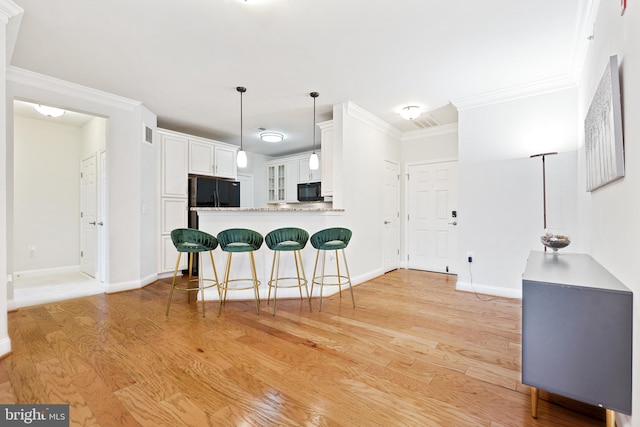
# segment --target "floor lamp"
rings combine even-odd
[[[543,181],[542,179],[543,187],[543,220],[544,230],[548,229],[547,228],[547,221],[546,214],[547,216],[546,207],[546,179],[545,158],[546,156],[555,155],[558,153],[556,152],[547,152],[545,153],[535,154],[530,156],[530,158],[541,157],[542,161],[542,171]],[[545,253],[548,247],[544,246]]]

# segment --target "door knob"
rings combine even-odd
[[[456,226],[457,225],[457,221],[455,221],[448,223],[448,224]]]
[[[388,224],[392,222],[387,220],[386,220],[385,219],[384,224]]]
[[[89,225],[96,225],[96,223],[94,220],[93,222],[89,222]]]
[[[102,226],[105,224],[101,221],[97,223],[97,225]]]

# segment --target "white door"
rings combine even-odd
[[[106,151],[101,151],[99,155],[98,182],[98,198],[97,202],[98,206],[97,239],[97,253],[96,278],[101,282],[106,282],[106,275],[107,233],[106,229],[107,207],[106,199],[107,189],[107,178]]]
[[[408,208],[407,227],[407,240],[408,244],[407,261],[408,268],[446,273],[457,273],[457,161],[448,162],[412,165],[408,167],[407,204]]]
[[[97,165],[96,156],[95,154],[81,161],[81,215],[80,271],[94,277],[96,276],[97,222]]]
[[[253,199],[253,176],[251,175],[238,174],[237,178],[240,183],[240,207],[253,207],[254,204]]]
[[[386,272],[395,269],[399,266],[399,165],[385,160],[384,197],[384,209],[383,232],[384,240],[383,244],[384,252],[384,271]]]

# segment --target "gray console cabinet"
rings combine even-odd
[[[550,392],[607,409],[607,425],[616,415],[612,411],[631,414],[632,370],[632,323],[633,293],[588,255],[531,251],[523,277],[522,338],[522,383],[532,387],[532,415],[536,417],[538,388]]]

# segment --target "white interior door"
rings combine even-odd
[[[407,203],[408,207],[407,228],[407,239],[408,245],[407,262],[408,268],[447,273],[457,273],[457,171],[457,162],[449,162],[411,165],[408,169]]]
[[[96,278],[101,282],[106,282],[106,273],[107,235],[106,228],[107,206],[106,200],[107,188],[107,160],[106,151],[102,150],[99,154],[98,183],[99,181],[98,189],[97,206],[98,204],[97,241]]]
[[[81,166],[81,240],[80,271],[94,277],[96,276],[97,222],[97,166],[96,155],[94,154],[83,160]]]
[[[253,201],[253,176],[251,175],[238,174],[237,178],[240,183],[240,207],[253,207],[254,202]]]
[[[385,160],[384,197],[384,206],[383,210],[384,214],[383,227],[384,245],[383,243],[384,253],[384,271],[386,272],[398,268],[399,264],[399,165]]]

